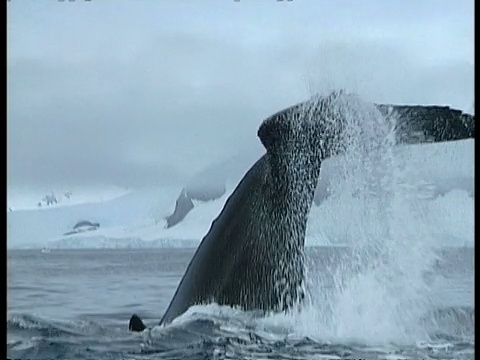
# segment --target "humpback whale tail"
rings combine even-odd
[[[324,159],[343,151],[341,145],[348,119],[336,108],[342,105],[342,93],[335,93],[325,97],[321,97],[276,113],[263,121],[257,135],[267,151],[247,172],[228,199],[219,215],[197,249],[160,323],[167,325],[193,305],[214,302],[220,305],[237,306],[244,310],[260,310],[266,312],[286,311],[304,299],[304,257],[303,252],[307,221],[319,176],[321,164]],[[146,325],[135,315],[130,319],[130,331],[143,331]]]
[[[358,97],[340,92],[336,92],[324,97],[315,97],[308,101],[287,108],[269,117],[262,122],[257,135],[267,151],[246,173],[226,202],[221,212],[211,225],[188,266],[166,311],[159,324],[163,325],[171,322],[193,305],[215,302],[220,305],[237,306],[244,310],[260,310],[266,312],[286,311],[304,299],[304,245],[308,216],[314,197],[323,160],[330,157],[345,154],[353,138],[362,154],[378,147],[395,126],[403,130],[411,142],[415,142],[417,133],[433,134],[436,141],[443,141],[473,135],[474,120],[445,108],[413,108],[364,104]],[[129,326],[130,331],[143,331],[146,327],[137,315],[132,315]],[[366,106],[368,116],[358,116],[356,109],[359,105]],[[419,124],[415,122],[421,113],[424,119]],[[449,130],[448,136],[437,129]],[[391,117],[391,122],[385,122],[385,116]],[[448,115],[448,121],[439,121]]]

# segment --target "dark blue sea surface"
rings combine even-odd
[[[193,307],[167,327],[155,326],[166,309],[195,249],[55,250],[46,253],[39,250],[8,250],[7,357],[20,359],[474,359],[473,250],[468,248],[443,249],[431,270],[423,275],[422,287],[428,287],[428,295],[422,305],[412,301],[404,280],[395,285],[395,278],[382,283],[381,272],[363,272],[364,278],[351,285],[338,275],[342,265],[351,261],[352,254],[345,248],[307,248],[309,288],[308,301],[291,313],[263,316],[213,304]],[[136,312],[150,328],[142,334],[128,332],[128,320]]]

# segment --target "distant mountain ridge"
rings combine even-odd
[[[7,247],[53,246],[70,247],[106,247],[185,246],[184,239],[201,240],[242,176],[261,154],[263,149],[259,146],[250,148],[225,161],[213,164],[190,179],[186,185],[136,190],[108,200],[98,193],[94,202],[85,202],[86,198],[79,195],[74,204],[15,210],[7,209]],[[452,225],[447,232],[448,236],[456,237],[455,231],[468,233],[473,192],[473,157],[475,122],[474,116],[445,106],[389,105],[376,105],[387,118],[395,121],[399,146],[393,149],[396,158],[415,164],[411,175],[419,185],[427,189],[429,200],[438,198],[441,206],[449,206],[448,217],[444,216],[443,208],[433,216],[431,221],[435,228]],[[332,205],[328,202],[329,184],[338,180],[338,171],[335,158],[328,158],[323,164],[312,213],[320,211],[318,218],[325,218]],[[87,219],[101,225],[101,229],[95,226],[95,230],[63,236],[80,221]],[[316,232],[328,239],[333,230],[325,230],[327,225],[323,222]],[[461,201],[458,210],[452,210],[446,198]],[[466,225],[455,226],[451,220],[458,218],[465,219]],[[298,109],[298,104],[279,113]],[[311,230],[316,228],[315,218],[311,225]],[[470,240],[470,235],[461,238]],[[332,219],[332,225],[339,219]]]
[[[220,212],[229,195],[242,176],[237,173],[227,180],[226,191],[218,200],[204,202],[193,200],[195,206],[182,221],[175,226],[167,228],[164,217],[171,212],[176,196],[181,190],[179,186],[136,190],[115,199],[73,205],[7,212],[7,249],[18,248],[125,248],[148,247],[191,247],[198,244]],[[419,195],[418,201],[425,210],[424,217],[418,220],[423,226],[427,225],[439,242],[452,246],[474,243],[474,213],[473,208],[474,172],[474,141],[466,140],[400,146],[394,149],[394,157],[400,162],[408,161],[411,165],[408,175],[417,188],[409,190],[413,196]],[[353,194],[342,193],[342,198],[347,198],[347,203],[327,196],[319,206],[313,206],[308,223],[306,246],[326,245],[354,241],[357,222],[365,204]],[[334,183],[338,180],[337,165],[341,159],[328,159],[323,165],[322,184]],[[102,226],[96,230],[65,236],[61,235],[85,218],[97,222]]]
[[[389,121],[395,121],[396,127],[396,140],[398,145],[450,141],[474,138],[475,132],[475,119],[474,115],[464,113],[460,110],[454,109],[447,106],[423,105],[407,105],[375,104],[382,115]],[[166,217],[167,227],[172,227],[181,222],[194,207],[193,199],[205,202],[217,199],[225,193],[225,178],[226,168],[223,174],[217,167],[215,173],[209,174],[205,171],[190,180],[190,184],[195,184],[195,186],[189,185],[183,188],[177,198],[173,212]],[[315,205],[319,205],[328,194],[325,183],[320,181],[318,185],[314,200]],[[287,114],[298,109],[305,102],[301,102],[275,114]]]

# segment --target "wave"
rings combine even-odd
[[[191,307],[187,312],[166,326],[153,326],[140,334],[129,333],[124,322],[106,326],[94,321],[79,320],[71,321],[55,321],[28,314],[11,315],[7,321],[7,353],[10,358],[23,359],[109,359],[118,358],[141,359],[172,359],[185,358],[194,359],[217,358],[241,359],[250,358],[277,359],[281,358],[316,359],[366,358],[370,359],[401,358],[433,358],[471,359],[474,349],[474,309],[467,307],[452,307],[432,310],[420,320],[429,332],[429,338],[407,344],[391,342],[387,343],[360,342],[347,338],[321,338],[315,329],[311,329],[310,334],[299,330],[298,322],[303,317],[296,312],[288,314],[277,314],[264,317],[255,312],[246,312],[228,307],[213,304]],[[306,308],[307,313],[315,310]]]

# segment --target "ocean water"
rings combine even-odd
[[[308,296],[304,304],[287,314],[271,314],[265,316],[211,304],[193,307],[166,327],[155,326],[167,307],[195,249],[53,250],[49,253],[38,250],[9,250],[7,256],[7,357],[16,359],[369,359],[474,359],[473,250],[469,248],[446,248],[436,251],[436,259],[431,268],[422,274],[423,288],[428,289],[421,304],[407,301],[411,297],[404,282],[394,280],[402,274],[384,272],[381,266],[372,271],[372,266],[355,261],[359,254],[346,247],[306,248],[308,262],[307,285]],[[128,320],[133,313],[138,314],[150,328],[141,334],[128,332]],[[351,263],[361,264],[352,271]],[[394,276],[389,281],[379,281]]]

